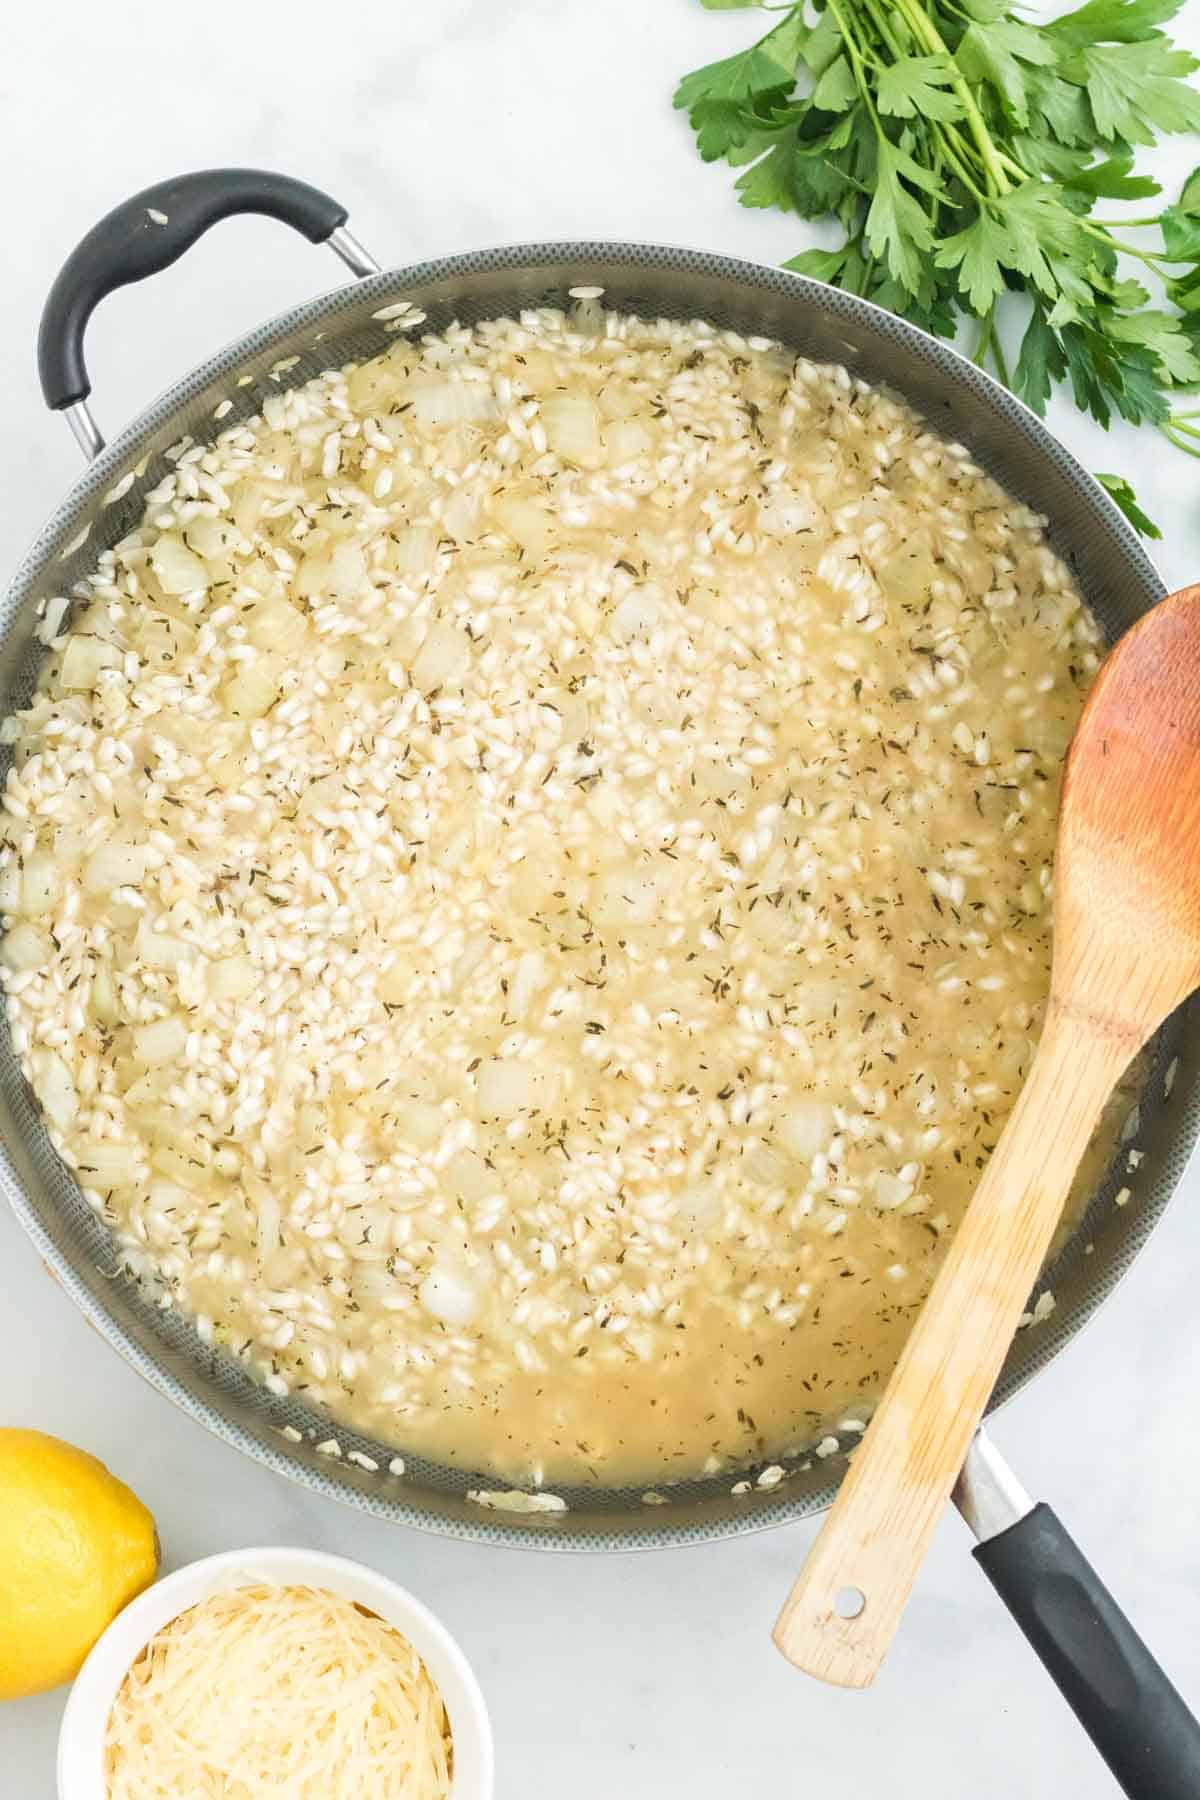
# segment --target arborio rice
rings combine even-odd
[[[105,555],[29,709],[13,721],[0,862],[4,978],[16,1044],[59,1149],[137,1269],[280,1392],[295,1391],[397,1444],[521,1477],[616,1481],[734,1466],[815,1441],[850,1404],[861,1414],[888,1370],[1028,1066],[1048,985],[1050,864],[1061,758],[1099,655],[1099,632],[1033,516],[893,397],[771,345],[707,327],[606,316],[590,297],[569,317],[550,309],[425,338],[265,400],[262,417],[182,452],[133,535]]]

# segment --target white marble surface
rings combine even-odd
[[[445,0],[334,8],[308,0],[209,0],[203,9],[66,0],[10,12],[0,90],[8,263],[0,290],[0,568],[9,569],[77,471],[66,429],[40,412],[32,359],[39,308],[55,269],[78,235],[115,201],[158,177],[223,162],[279,166],[343,196],[361,238],[392,263],[499,240],[576,235],[672,240],[776,260],[812,240],[794,220],[738,210],[725,172],[702,167],[668,101],[676,75],[745,41],[745,15],[707,16],[689,0]],[[767,1628],[813,1530],[806,1525],[731,1544],[640,1557],[554,1558],[451,1543],[388,1527],[302,1493],[208,1436],[136,1379],[87,1329],[7,1216],[0,1223],[0,1420],[54,1431],[104,1456],[156,1511],[171,1564],[233,1545],[290,1540],[357,1555],[409,1583],[450,1623],[474,1659],[495,1713],[502,1800],[562,1794],[576,1800],[706,1800],[754,1793],[989,1800],[1102,1799],[1115,1790],[971,1561],[964,1528],[947,1519],[883,1680],[866,1696],[825,1690],[790,1672],[771,1647]],[[1196,1171],[1124,1290],[1080,1341],[1001,1420],[996,1434],[1031,1486],[1058,1504],[1192,1701],[1200,1707],[1199,1336],[1200,1185]],[[98,416],[110,429],[212,348],[335,278],[330,260],[274,225],[241,219],[225,225],[172,272],[105,305],[88,337]],[[1145,504],[1168,530],[1159,561],[1173,585],[1200,576],[1200,507],[1193,464],[1150,435],[1099,434],[1063,405],[1054,426],[1089,462],[1135,475]],[[0,1711],[0,1791],[14,1800],[49,1800],[60,1694]],[[1199,156],[1192,141],[1159,158],[1175,183]],[[1200,47],[1200,5],[1191,0],[1180,33]]]

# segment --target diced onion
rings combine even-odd
[[[776,1130],[778,1141],[791,1155],[808,1160],[824,1149],[833,1133],[834,1121],[832,1107],[826,1103],[815,1101],[805,1101],[794,1105],[781,1115]]]
[[[13,973],[22,973],[45,966],[51,954],[51,944],[46,934],[31,924],[23,922],[14,925],[0,943],[0,959]]]
[[[169,595],[178,595],[207,590],[209,582],[208,570],[202,558],[189,549],[182,539],[165,533],[152,548],[150,560],[153,571],[164,592]]]
[[[63,656],[60,678],[64,688],[71,691],[92,691],[96,686],[101,670],[121,667],[123,657],[119,647],[90,633],[76,633],[68,640]]]
[[[445,1323],[460,1327],[470,1323],[479,1310],[480,1297],[476,1288],[459,1272],[448,1264],[436,1262],[420,1286],[418,1297],[422,1306],[429,1314]]]
[[[464,422],[475,422],[495,417],[496,402],[489,388],[481,382],[447,381],[442,383],[415,385],[409,388],[408,394],[413,422],[422,426],[449,426]]]
[[[101,1025],[110,1026],[118,1022],[119,1012],[116,991],[110,970],[106,965],[102,964],[97,967],[92,980],[90,998],[92,1012]]]
[[[247,632],[250,639],[256,646],[264,650],[274,650],[284,653],[293,652],[309,638],[307,622],[297,608],[280,598],[265,598],[252,608],[247,617]]]
[[[413,987],[415,978],[413,968],[402,957],[382,973],[377,981],[377,992],[380,999],[385,1005],[400,1005],[407,999]]]
[[[61,890],[61,874],[52,856],[46,853],[36,853],[27,859],[24,867],[21,890],[21,911],[33,916],[40,916],[51,910]]]
[[[54,1125],[65,1131],[71,1126],[78,1114],[78,1096],[72,1075],[63,1059],[53,1050],[42,1048],[34,1051],[31,1060],[35,1087],[42,1106]]]
[[[758,521],[761,530],[769,536],[784,538],[812,529],[819,519],[818,511],[811,501],[800,495],[784,490],[777,490],[760,506]]]
[[[743,1165],[748,1179],[764,1187],[786,1187],[794,1180],[796,1172],[793,1162],[775,1146],[769,1143],[760,1143],[745,1157]]]
[[[120,886],[138,886],[145,876],[147,851],[143,845],[115,842],[108,842],[95,851],[84,866],[83,884],[86,891],[95,894],[107,893]]]
[[[419,1149],[428,1149],[436,1145],[445,1128],[446,1120],[441,1108],[435,1104],[415,1099],[406,1099],[394,1107],[391,1114],[398,1134]]]
[[[125,1091],[123,1096],[126,1107],[138,1117],[151,1121],[157,1121],[163,1116],[164,1104],[164,1082],[171,1080],[171,1072],[164,1073],[157,1070],[151,1070],[132,1083]]]
[[[50,645],[59,634],[71,604],[68,597],[60,595],[52,597],[47,601],[45,612],[37,628],[35,635],[42,644]]]
[[[874,1176],[875,1202],[881,1209],[891,1210],[903,1204],[913,1194],[913,1185],[888,1171],[880,1171]]]
[[[303,556],[292,578],[291,585],[293,593],[300,598],[316,598],[324,594],[330,583],[332,574],[331,559],[327,552],[313,550]]]
[[[282,1215],[282,1207],[279,1195],[269,1182],[262,1181],[256,1184],[254,1203],[256,1218],[256,1244],[260,1257],[266,1257],[278,1248]],[[361,1235],[357,1218],[353,1222],[356,1234]]]
[[[681,1192],[676,1202],[675,1211],[676,1217],[687,1230],[703,1233],[719,1222],[722,1208],[719,1192],[713,1184],[705,1181],[696,1181],[688,1184]]]
[[[477,1153],[471,1150],[462,1150],[452,1156],[442,1172],[442,1179],[447,1189],[457,1197],[468,1202],[477,1202],[497,1192],[497,1178]]]
[[[551,517],[545,506],[529,498],[496,498],[492,505],[492,513],[504,531],[533,556],[544,556],[551,540]]]
[[[232,520],[243,537],[249,539],[258,525],[264,510],[272,496],[273,490],[262,482],[251,480],[240,482],[234,491],[232,501]]]
[[[545,959],[540,952],[526,952],[518,961],[510,984],[508,996],[508,1009],[512,1017],[519,1021],[523,1019],[536,995],[546,984],[548,978]]]
[[[337,543],[330,561],[331,590],[338,598],[345,600],[353,598],[367,581],[367,562],[362,546],[354,541]]]
[[[604,460],[604,449],[601,439],[599,418],[595,404],[585,392],[571,390],[549,395],[541,404],[541,418],[550,448],[564,460],[591,469],[600,467]]]
[[[182,1054],[187,1038],[187,1027],[182,1017],[174,1014],[136,1028],[132,1034],[133,1053],[140,1062],[149,1065],[156,1065],[174,1060]]]
[[[21,899],[23,883],[22,869],[14,856],[9,861],[0,866],[0,913],[10,915],[18,913],[21,909]]]
[[[617,467],[648,454],[653,448],[653,439],[647,427],[637,419],[619,419],[611,422],[604,429],[604,443],[607,461],[610,466]]]
[[[621,639],[627,642],[639,637],[645,638],[649,637],[660,618],[660,606],[654,595],[645,589],[639,588],[633,590],[622,599],[614,610],[612,617],[614,630]]]
[[[432,569],[437,554],[437,537],[431,526],[414,525],[397,530],[390,538],[387,559],[390,566],[397,574],[411,576],[424,575]]]
[[[465,543],[477,530],[480,510],[478,497],[464,486],[454,490],[442,511],[441,520],[443,530],[459,544]]]
[[[184,532],[187,547],[202,559],[229,562],[242,534],[230,519],[222,516],[198,515],[189,521]]]
[[[113,1140],[84,1140],[76,1146],[75,1154],[81,1185],[104,1189],[125,1185],[135,1179],[139,1160],[137,1151],[129,1144]]]
[[[465,633],[457,627],[436,621],[430,628],[412,666],[411,674],[415,685],[426,692],[460,680],[470,665],[470,645]]]
[[[229,711],[238,717],[251,720],[263,716],[278,699],[281,669],[277,658],[264,654],[251,663],[241,665],[239,672],[224,685],[223,696]]]
[[[539,1108],[549,1103],[553,1090],[545,1075],[535,1065],[508,1059],[490,1059],[482,1064],[478,1073],[478,1102],[480,1114],[486,1117],[509,1118],[523,1111]]]
[[[139,925],[135,940],[135,949],[138,956],[148,967],[159,969],[171,969],[177,967],[180,962],[195,954],[191,946],[168,932],[154,929],[144,913]]]
[[[198,1135],[185,1130],[176,1134],[175,1142],[160,1141],[151,1148],[150,1160],[153,1167],[170,1181],[188,1189],[194,1189],[198,1180],[204,1179],[206,1166],[206,1147]]]
[[[258,971],[252,958],[248,956],[234,956],[220,959],[210,963],[206,972],[206,985],[211,996],[218,1001],[245,999],[255,991],[258,981]]]

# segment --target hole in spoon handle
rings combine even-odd
[[[878,1581],[864,1568],[841,1558],[838,1565],[816,1570],[806,1562],[779,1616],[773,1633],[776,1647],[797,1669],[824,1682],[849,1688],[865,1688],[872,1683],[890,1644],[904,1599],[889,1593],[886,1582]]]

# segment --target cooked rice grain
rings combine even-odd
[[[16,1044],[57,1146],[135,1267],[263,1377],[395,1442],[519,1476],[608,1480],[735,1465],[819,1440],[831,1419],[872,1399],[1027,1069],[1048,985],[1050,865],[1061,759],[1100,652],[1099,632],[1034,516],[892,396],[769,344],[707,327],[618,317],[589,295],[571,317],[549,310],[396,343],[383,358],[277,392],[209,448],[185,440],[136,532],[99,558],[88,602],[54,646],[33,704],[12,723],[0,866],[4,980]]]

